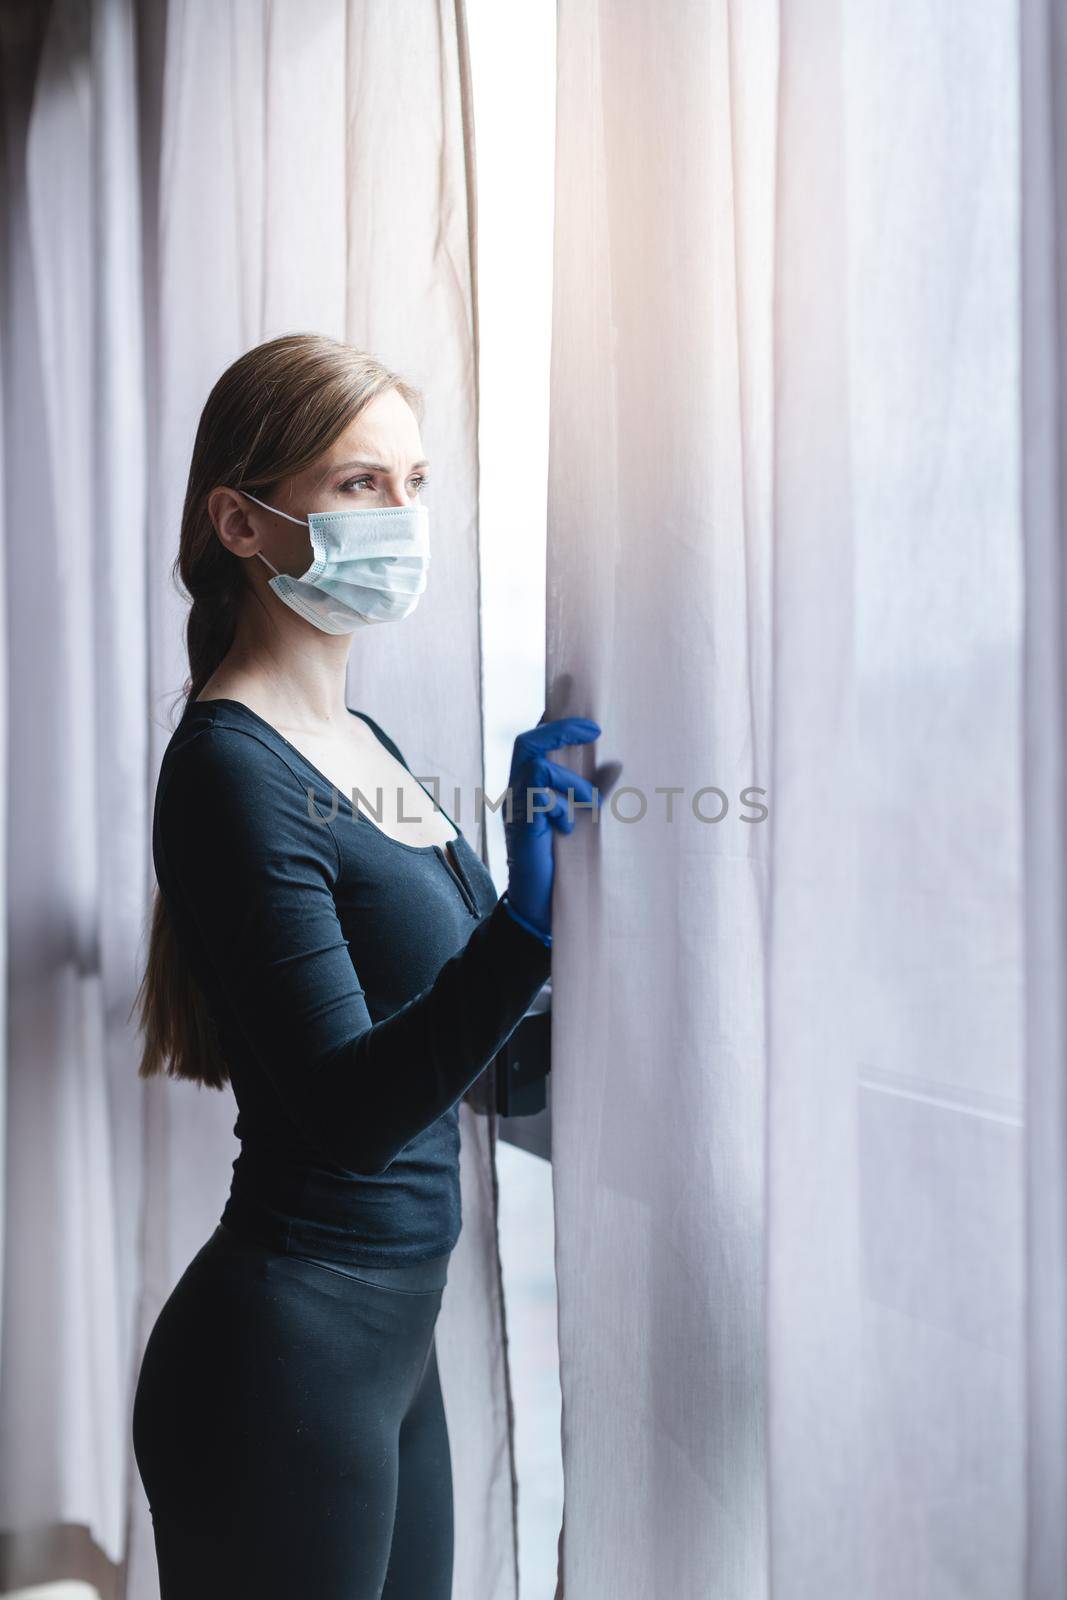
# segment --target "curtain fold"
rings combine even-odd
[[[236,1151],[232,1097],[136,1076],[138,1048],[129,1014],[146,949],[152,790],[184,680],[184,601],[171,575],[195,424],[211,384],[249,346],[287,331],[325,331],[371,350],[425,390],[427,454],[440,465],[430,501],[439,533],[434,585],[404,630],[369,630],[353,644],[348,701],[379,719],[416,769],[471,794],[482,775],[477,606],[477,415],[474,360],[472,140],[462,0],[410,0],[385,8],[344,0],[230,0],[209,7],[182,0],[54,0],[49,8],[16,2],[0,19],[4,79],[3,436],[8,699],[6,1164],[0,1430],[0,1583],[7,1587],[69,1575],[88,1579],[106,1596],[151,1600],[158,1591],[148,1511],[129,1444],[130,1406],[143,1343],[167,1294],[219,1217]],[[517,1594],[514,1509],[490,1116],[475,1093],[461,1110],[463,1226],[436,1335],[456,1482],[456,1592],[508,1600]],[[457,818],[475,842],[474,818]]]
[[[7,594],[20,599],[9,611],[9,792],[7,1145],[3,1368],[0,1390],[0,1491],[6,1531],[52,1522],[89,1525],[108,1560],[119,1559],[124,1525],[124,1389],[130,1353],[133,1246],[140,1179],[136,1088],[124,1088],[122,1032],[139,921],[144,848],[143,703],[138,704],[137,632],[121,633],[142,602],[129,541],[141,538],[138,305],[120,306],[131,285],[137,219],[120,119],[130,113],[130,8],[113,3],[105,14],[57,3],[46,19],[25,125],[7,129],[22,181],[10,187],[7,326],[16,331],[5,388],[20,396],[19,440],[8,485]],[[105,597],[116,580],[133,595],[111,611]],[[97,335],[110,339],[106,367],[98,361]],[[107,762],[114,729],[116,761]]]
[[[1019,6],[786,0],[644,8],[560,4],[548,633],[551,712],[594,715],[632,793],[595,828],[562,840],[554,969],[553,1129],[565,1498],[557,1600],[658,1595],[717,1600],[1001,1600],[1026,1593],[1026,1307],[1047,1368],[1063,1362],[1062,900],[1045,900],[1062,878],[1061,722],[1050,718],[1052,685],[1062,704],[1061,520],[1043,534],[1051,596],[1038,600],[1027,718],[1030,752],[1053,730],[1038,783],[1046,816],[1025,876],[1022,456],[1047,429],[1040,503],[1047,517],[1060,469],[1044,404],[1057,384],[1063,337],[1050,294],[1063,266],[1043,225],[1044,302],[1028,309],[1041,378],[1037,434],[1020,432],[1020,106],[1047,143],[1063,69],[1062,19],[1036,3],[1020,86]],[[1032,1507],[1046,1543],[1029,1594],[1058,1593],[1062,1577],[1063,1378],[1031,1369],[1031,1424]],[[1026,911],[1041,918],[1047,991],[1029,1070],[1046,1131],[1026,1122]],[[1027,1182],[1043,1271],[1027,1276]],[[1063,173],[1036,182],[1038,205],[1063,204]],[[766,821],[742,821],[747,787],[765,788]]]
[[[916,4],[834,8],[793,0],[782,8],[776,279],[775,739],[768,1082],[768,1436],[772,1591],[776,1596],[1017,1595],[1024,1555],[1023,905],[1020,752],[1022,550],[1019,510],[1019,93],[1015,6],[1003,2],[966,15]]]
[[[743,790],[768,787],[770,659],[769,341],[776,6],[746,3],[743,19],[724,7],[563,4],[559,7],[556,223],[548,548],[549,713],[591,715],[604,729],[595,757],[622,761],[620,782],[598,824],[555,841],[559,868],[554,914],[552,1130],[565,1499],[560,1596],[745,1600],[765,1592],[763,1408],[763,997],[768,829],[743,802]],[[573,750],[570,763],[591,771],[589,751]]]
[[[1027,1029],[1027,1220],[1028,1224],[1027,1379],[1027,1600],[1064,1600],[1067,1595],[1067,1294],[1067,895],[1067,454],[1067,296],[1063,285],[1067,262],[1067,40],[1062,9],[1051,0],[1022,0],[1020,33],[1022,317],[1021,360],[1023,437],[1022,492],[1025,572],[1024,741]]]

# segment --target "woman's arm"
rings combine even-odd
[[[380,1175],[412,1139],[458,1101],[502,1047],[551,973],[551,951],[510,915],[502,900],[476,925],[465,947],[445,962],[432,984],[389,1017],[373,1023],[332,898],[340,863],[333,830],[309,817],[307,790],[278,752],[242,730],[209,726],[170,751],[161,774],[154,837],[157,876],[166,901],[178,901],[199,934],[213,972],[250,1046],[295,1124],[329,1161],[356,1175]]]

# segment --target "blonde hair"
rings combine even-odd
[[[207,506],[208,495],[217,486],[246,487],[268,500],[284,479],[303,470],[320,456],[375,397],[390,389],[401,393],[421,422],[424,401],[421,392],[364,351],[321,334],[291,334],[270,340],[244,353],[223,372],[206,399],[195,437],[182,517],[178,554],[172,570],[192,599],[185,631],[190,674],[180,694],[185,703],[199,695],[233,643],[240,603],[247,586],[243,562],[219,540]],[[157,884],[154,890],[146,965],[134,1003],[143,1040],[139,1077],[162,1073],[222,1089],[230,1076],[203,994],[177,942]]]

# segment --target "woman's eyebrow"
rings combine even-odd
[[[324,477],[335,471],[356,467],[362,467],[379,472],[388,473],[390,469],[385,465],[373,462],[364,458],[357,458],[343,463],[334,464],[327,468],[322,475]],[[429,461],[423,460],[413,464],[410,470],[413,471],[429,467]]]

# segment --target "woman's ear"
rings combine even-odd
[[[220,540],[226,548],[236,555],[245,558],[253,555],[258,547],[259,537],[251,522],[246,504],[242,496],[225,487],[220,487],[211,491],[207,500],[208,511]]]

